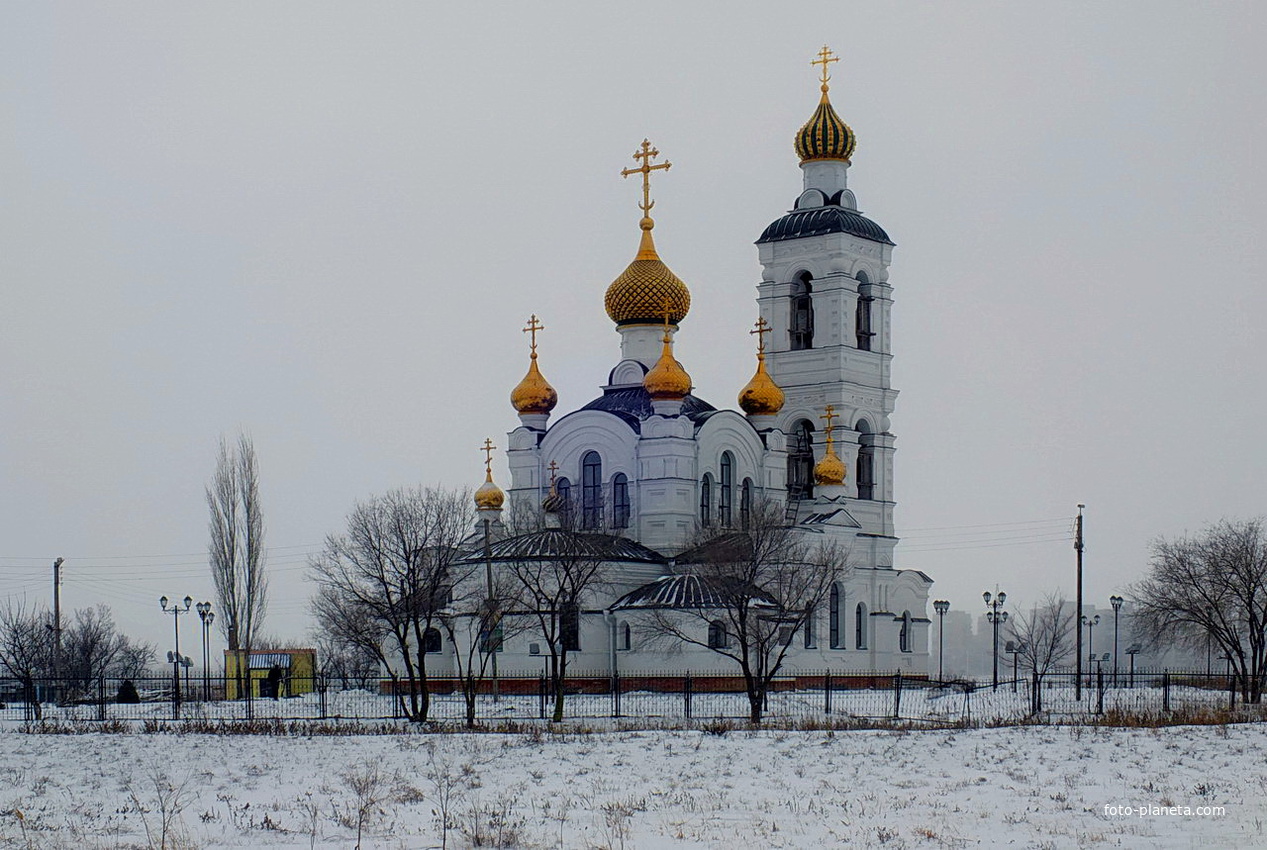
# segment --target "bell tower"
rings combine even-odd
[[[788,496],[802,518],[814,502],[826,499],[841,504],[860,524],[862,533],[892,542],[875,544],[873,565],[892,566],[894,488],[893,483],[894,438],[889,426],[897,392],[890,386],[892,289],[887,278],[893,243],[881,226],[861,214],[847,180],[857,138],[835,111],[828,96],[829,66],[839,59],[825,46],[811,63],[820,67],[820,100],[812,116],[793,139],[803,174],[803,187],[791,211],[768,226],[757,241],[763,272],[758,288],[759,315],[771,328],[766,357],[769,373],[787,397],[775,425],[788,436]],[[832,428],[834,448],[845,468],[844,484],[816,494],[813,469],[827,452],[825,432],[819,426],[821,412],[830,405],[840,421]]]

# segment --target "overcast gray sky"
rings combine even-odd
[[[407,484],[478,485],[482,442],[518,424],[506,397],[527,366],[523,321],[534,311],[545,321],[540,364],[567,412],[594,397],[618,355],[618,337],[602,309],[603,292],[636,250],[638,187],[618,176],[645,135],[674,163],[654,184],[659,252],[694,294],[676,349],[704,399],[727,408],[751,374],[758,236],[801,190],[792,136],[817,103],[813,53],[825,42],[838,51],[832,101],[859,138],[850,178],[861,207],[893,236],[898,528],[898,563],[935,577],[934,595],[974,611],[996,583],[1022,605],[1047,589],[1073,590],[1069,519],[1087,503],[1087,599],[1102,601],[1141,574],[1150,539],[1266,511],[1265,199],[1264,5],[1252,3],[837,3],[3,4],[0,17],[0,591],[47,605],[51,559],[66,556],[65,606],[109,603],[126,630],[168,647],[171,623],[158,611],[158,596],[209,598],[204,493],[220,435],[249,431],[259,455],[274,578],[268,632],[301,639],[308,631],[304,561],[359,498]]]

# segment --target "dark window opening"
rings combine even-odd
[[[718,508],[720,522],[723,527],[730,527],[732,523],[733,465],[734,467],[733,457],[730,452],[724,452],[721,457],[720,464],[720,487]]]
[[[441,652],[442,646],[442,640],[440,631],[434,627],[430,627],[424,631],[423,640],[423,648],[425,653],[437,653]]]
[[[807,272],[802,274],[794,281],[791,298],[790,349],[795,350],[807,350],[813,348],[814,319],[811,282],[812,278]]]
[[[582,528],[595,529],[601,527],[603,518],[601,460],[597,452],[589,451],[582,457],[582,483],[581,514]]]
[[[813,497],[813,470],[814,464],[813,435],[813,425],[807,420],[800,420],[793,426],[788,450],[787,471],[788,500],[808,499]]]
[[[872,446],[864,444],[860,446],[857,461],[857,471],[856,476],[858,495],[858,499],[869,500],[874,499],[874,454]]]
[[[804,627],[804,648],[809,649],[816,648],[816,632],[815,625],[816,611],[811,607],[807,612]]]
[[[858,603],[856,610],[855,641],[855,647],[858,649],[867,649],[867,607],[862,603]]]
[[[560,497],[561,507],[559,512],[562,525],[570,528],[573,513],[572,490],[570,481],[567,477],[557,478],[555,485],[555,492]]]
[[[752,504],[752,480],[749,478],[745,478],[741,486],[740,503],[740,512],[741,526],[744,531],[748,530],[751,522]]]
[[[858,297],[855,316],[856,346],[860,350],[872,351],[872,339],[875,335],[872,328],[874,298],[871,296],[869,280],[865,272],[859,271],[857,275],[858,287]]]
[[[911,624],[911,619],[909,610],[904,612],[902,616],[899,637],[900,652],[911,652],[910,628]]]
[[[562,608],[560,619],[560,633],[563,651],[580,651],[579,608],[575,605],[567,605]]]
[[[628,481],[627,476],[619,472],[612,480],[613,528],[622,529],[629,527],[630,513],[630,507]]]
[[[710,474],[705,474],[700,486],[699,519],[701,527],[709,527],[711,523],[712,497],[712,478]]]
[[[832,584],[829,593],[829,644],[832,649],[841,649],[840,634],[841,606],[841,596],[838,584]]]
[[[713,621],[709,623],[708,632],[708,647],[711,649],[722,649],[727,647],[727,634],[725,626],[721,621]]]

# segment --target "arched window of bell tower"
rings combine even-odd
[[[791,293],[790,332],[790,350],[807,350],[813,348],[814,319],[812,296],[811,275],[807,272],[803,272],[794,279]]]
[[[813,438],[814,425],[809,421],[802,419],[793,424],[790,435],[787,464],[787,484],[788,498],[794,500],[813,498],[813,473],[814,461]]]
[[[855,479],[857,486],[857,498],[864,500],[874,500],[875,481],[874,472],[874,455],[873,436],[870,424],[864,419],[860,419],[855,426],[855,430],[859,433],[859,448],[857,458]]]
[[[865,271],[859,270],[856,275],[858,290],[858,296],[855,313],[856,347],[860,350],[872,351],[872,340],[875,335],[872,328],[874,299],[871,293],[871,287],[869,279]]]

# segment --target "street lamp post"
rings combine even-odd
[[[214,620],[211,602],[197,603],[196,609],[201,621],[202,629],[203,671],[203,702],[209,701],[209,669],[210,661],[208,644],[209,632]]]
[[[944,617],[948,610],[950,603],[946,600],[935,600],[933,604],[934,609],[939,618],[939,672],[938,681],[944,681]]]
[[[998,679],[998,655],[999,627],[1008,620],[1008,612],[1000,610],[1006,601],[1006,593],[999,590],[995,596],[988,591],[983,593],[983,599],[986,606],[990,609],[987,613],[987,621],[993,626],[993,662],[992,689],[997,691]]]
[[[1117,595],[1110,595],[1110,601],[1114,614],[1113,666],[1113,685],[1116,689],[1118,680],[1118,648],[1119,626],[1119,614],[1125,599]]]
[[[1090,617],[1086,615],[1082,615],[1081,620],[1082,625],[1087,626],[1087,644],[1090,657],[1094,657],[1093,631],[1095,626],[1100,623],[1101,619],[1100,614],[1096,614]],[[1087,686],[1090,687],[1091,683],[1090,677],[1091,673],[1090,666],[1088,666],[1088,679]]]
[[[1013,692],[1016,693],[1018,689],[1018,655],[1026,651],[1027,647],[1025,643],[1014,641],[1007,641],[1005,647],[1005,651],[1013,656]]]
[[[172,615],[173,619],[175,646],[175,650],[173,658],[173,682],[174,686],[173,699],[176,712],[178,713],[181,699],[180,670],[179,623],[179,614],[188,613],[194,603],[192,597],[186,596],[183,601],[184,607],[182,608],[177,604],[168,605],[168,597],[164,596],[160,598],[160,606],[163,611]]]

